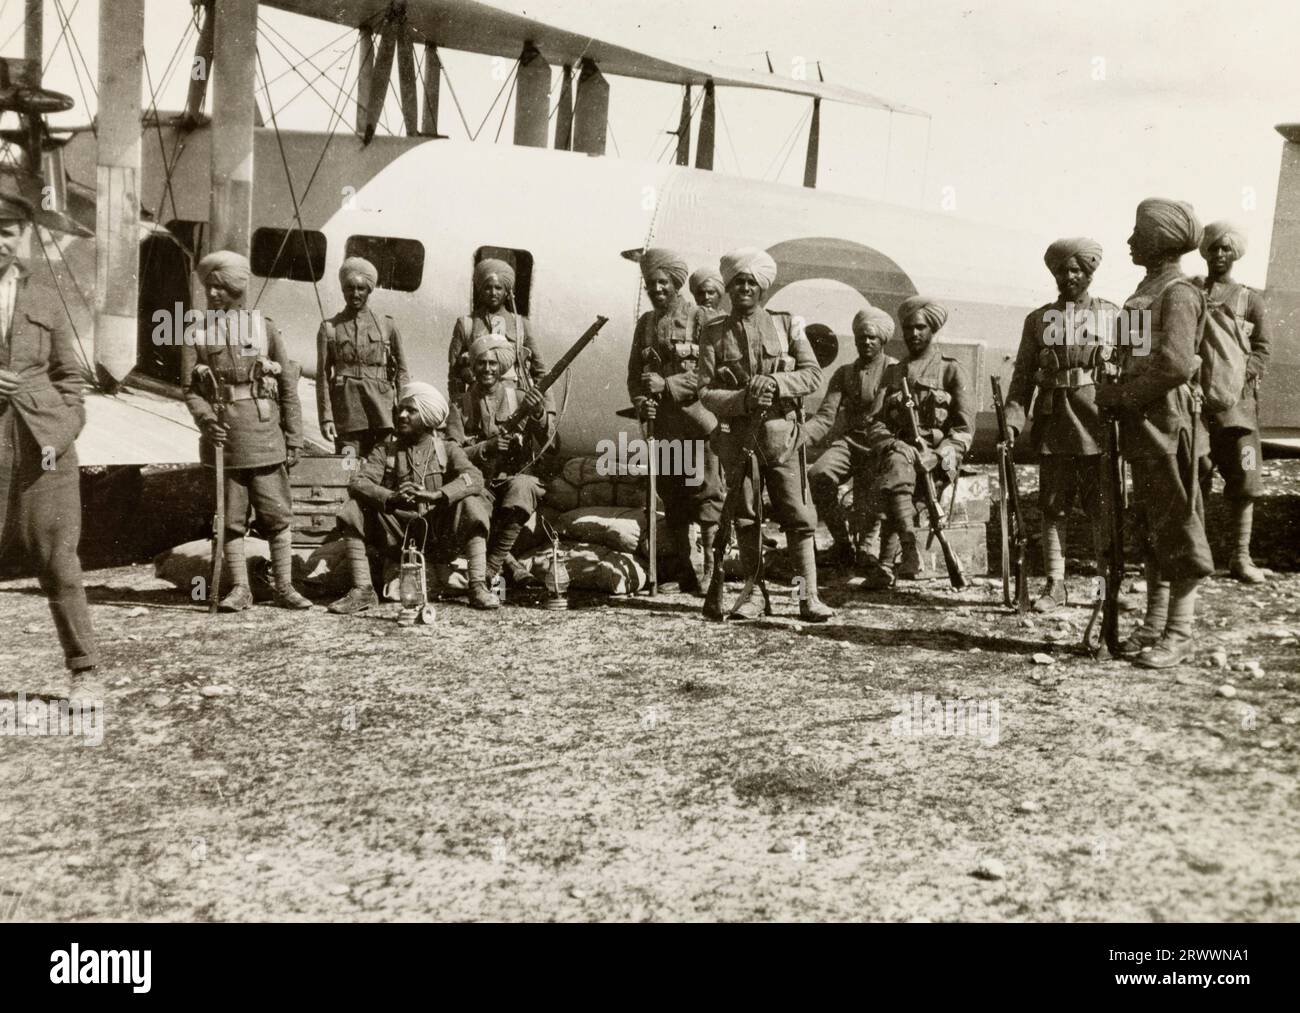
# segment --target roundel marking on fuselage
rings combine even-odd
[[[768,301],[784,287],[797,282],[811,280],[837,281],[856,291],[872,305],[893,313],[903,300],[917,293],[917,289],[905,271],[889,257],[860,243],[835,237],[807,237],[778,243],[766,250],[777,263],[777,280],[765,296]]]

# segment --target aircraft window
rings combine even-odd
[[[379,274],[378,287],[413,293],[421,284],[425,253],[423,244],[415,240],[373,236],[351,236],[345,243],[345,257],[360,256],[374,264]]]
[[[252,272],[259,277],[278,278],[311,282],[318,281],[323,277],[327,243],[324,233],[311,230],[301,231],[295,228],[291,230],[264,227],[256,230],[252,237],[250,257]]]
[[[473,260],[476,265],[484,259],[498,259],[510,264],[516,272],[515,295],[516,311],[522,315],[528,315],[533,267],[533,257],[528,251],[502,247],[487,246],[477,249]]]
[[[195,257],[201,248],[206,234],[207,222],[187,220],[173,220],[166,223],[165,228]]]

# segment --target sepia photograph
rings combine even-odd
[[[1294,3],[807,0],[803,3],[412,0],[0,0],[0,928],[330,923],[875,923],[882,945],[911,949],[930,923],[1127,926],[1128,936],[1093,934],[1080,964],[1100,984],[1250,985],[1245,930],[1300,919],[1300,118]],[[30,976],[149,992],[150,954],[56,931]]]

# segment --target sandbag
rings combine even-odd
[[[582,486],[579,495],[579,503],[584,507],[608,507],[614,504],[614,485],[607,481],[601,481]]]
[[[632,554],[593,544],[575,544],[561,548],[560,558],[569,575],[571,588],[614,595],[632,594],[644,587],[648,576],[642,565]],[[538,580],[542,579],[550,556],[549,552],[540,552],[524,562]]]
[[[548,486],[545,501],[547,505],[562,512],[574,509],[579,506],[580,489],[562,477],[558,477],[551,480]]]
[[[602,506],[598,507],[582,507],[559,516],[557,530],[562,539],[595,544],[623,552],[636,553],[643,540],[645,521],[644,510],[633,507]],[[657,534],[660,544],[666,544],[667,530],[661,514]]]

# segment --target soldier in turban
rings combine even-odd
[[[701,465],[698,474],[657,474],[657,491],[664,501],[668,531],[666,564],[660,572],[669,580],[676,579],[682,592],[702,594],[711,576],[714,542],[724,497],[718,460],[708,444],[718,420],[698,402],[697,364],[703,327],[713,314],[684,298],[680,292],[687,278],[687,262],[673,251],[652,247],[644,252],[639,264],[652,308],[639,318],[631,344],[627,370],[626,387],[642,421],[654,427],[655,439],[695,443],[700,452],[692,459],[682,455],[679,460],[695,459]],[[705,572],[697,574],[691,558],[690,524],[699,524]]]
[[[552,402],[534,385],[520,390],[503,379],[515,364],[516,346],[503,335],[487,333],[476,338],[468,351],[475,381],[452,404],[448,425],[448,438],[463,447],[469,461],[484,474],[491,511],[491,529],[485,564],[488,583],[493,583],[502,572],[515,585],[527,582],[530,576],[511,553],[523,529],[538,508],[545,493],[544,484],[530,471],[553,442],[557,417]],[[502,424],[522,409],[527,413],[522,431],[503,431]]]
[[[711,266],[703,266],[692,273],[689,279],[689,289],[697,305],[713,313],[723,312],[723,300],[725,296],[725,290],[719,270]]]
[[[1246,252],[1245,232],[1229,222],[1213,222],[1205,228],[1199,250],[1209,269],[1205,278],[1196,279],[1207,297],[1207,309],[1213,326],[1222,333],[1233,335],[1239,346],[1250,350],[1246,363],[1245,388],[1236,404],[1220,412],[1205,410],[1202,417],[1208,428],[1210,452],[1200,465],[1203,498],[1208,498],[1215,469],[1225,480],[1224,494],[1233,522],[1233,550],[1229,565],[1229,575],[1244,583],[1257,584],[1265,580],[1264,572],[1251,560],[1250,545],[1253,523],[1253,502],[1261,493],[1259,469],[1262,457],[1258,418],[1259,387],[1268,365],[1271,339],[1262,294],[1231,278],[1232,267]],[[1202,357],[1208,354],[1203,344]]]
[[[1081,237],[1057,240],[1048,247],[1043,259],[1056,283],[1058,298],[1026,316],[1005,404],[1007,424],[1013,443],[1032,416],[1031,438],[1040,463],[1039,503],[1042,513],[1042,545],[1047,586],[1034,604],[1035,611],[1048,612],[1067,602],[1064,543],[1068,515],[1077,496],[1091,522],[1092,539],[1099,569],[1103,569],[1107,545],[1107,529],[1101,501],[1103,427],[1095,401],[1100,368],[1113,355],[1119,307],[1090,293],[1091,280],[1102,259],[1102,248],[1095,240]]]
[[[728,506],[748,580],[743,595],[730,614],[737,619],[754,619],[771,609],[764,590],[761,604],[753,595],[761,576],[761,531],[758,524],[762,488],[766,486],[777,518],[785,532],[791,565],[802,581],[799,616],[806,621],[825,622],[835,613],[819,599],[813,538],[818,520],[805,489],[801,399],[816,392],[821,383],[821,369],[799,322],[784,313],[771,313],[760,305],[762,295],[775,282],[777,266],[769,254],[759,249],[740,249],[723,256],[719,269],[731,304],[730,314],[707,323],[702,334],[699,366],[700,402],[721,421],[713,442],[729,487]],[[706,599],[705,614],[714,619],[724,618],[715,601]]]
[[[919,577],[923,569],[915,535],[916,499],[919,482],[916,466],[918,455],[924,467],[933,473],[937,492],[957,477],[962,459],[973,443],[976,417],[968,379],[958,360],[940,354],[933,337],[948,319],[948,310],[933,299],[918,295],[902,301],[897,314],[908,352],[907,358],[886,368],[879,386],[867,443],[877,456],[876,487],[901,546],[902,559],[895,569],[891,554],[882,553],[880,586],[889,586],[895,576],[911,579]],[[906,376],[913,393],[922,439],[927,449],[923,452],[912,446],[909,419],[903,403],[902,378]]]
[[[397,392],[409,379],[399,329],[390,315],[377,315],[368,302],[378,280],[377,268],[362,257],[348,257],[339,269],[339,279],[345,303],[344,309],[320,325],[317,336],[317,404],[322,437],[334,444],[336,451],[361,460],[392,431]]]
[[[888,586],[893,579],[885,580],[880,553],[874,545],[880,534],[880,520],[873,490],[876,459],[867,445],[867,433],[884,371],[897,361],[884,353],[885,346],[895,333],[893,316],[871,305],[856,313],[852,325],[858,360],[845,364],[832,375],[817,414],[806,424],[805,438],[810,446],[816,446],[833,433],[837,434],[810,469],[809,480],[818,515],[826,523],[834,540],[833,560],[843,567],[856,562],[847,519],[841,503],[840,486],[852,479],[855,512],[866,525],[857,567],[865,573],[868,587]],[[887,545],[884,557],[894,558]]]
[[[435,567],[447,570],[457,549],[464,551],[469,571],[469,604],[478,609],[495,609],[500,602],[486,587],[486,547],[491,506],[482,475],[469,460],[460,446],[441,432],[449,413],[447,401],[431,383],[409,382],[400,390],[395,432],[374,447],[349,486],[351,498],[338,515],[346,545],[352,589],[328,609],[335,614],[355,614],[378,604],[368,553],[381,563],[395,560],[408,537]]]
[[[1100,386],[1095,400],[1100,409],[1119,413],[1122,453],[1131,466],[1133,481],[1132,505],[1146,553],[1147,600],[1144,622],[1125,642],[1125,653],[1138,665],[1153,668],[1173,667],[1191,658],[1196,591],[1200,581],[1214,570],[1204,530],[1203,499],[1194,475],[1197,460],[1208,451],[1208,440],[1197,413],[1198,349],[1206,318],[1204,291],[1180,270],[1180,257],[1198,246],[1202,231],[1190,204],[1152,198],[1138,204],[1134,231],[1128,241],[1133,262],[1146,269],[1146,276],[1124,306],[1124,320],[1139,319],[1140,334],[1120,333],[1118,381]]]
[[[449,396],[454,403],[473,381],[473,369],[468,350],[475,339],[485,334],[505,335],[515,349],[515,363],[501,378],[510,386],[526,390],[547,374],[548,368],[539,352],[527,318],[516,311],[514,296],[516,272],[507,262],[487,257],[476,264],[473,274],[474,308],[470,315],[459,318],[454,325],[449,354],[450,364],[448,383]]]
[[[201,431],[200,456],[203,463],[213,467],[216,453],[223,454],[225,489],[225,564],[233,586],[219,604],[220,611],[238,612],[253,605],[244,552],[249,506],[255,511],[257,527],[270,541],[277,607],[306,610],[312,606],[292,585],[292,501],[288,470],[296,465],[303,442],[301,408],[297,391],[299,365],[289,359],[286,344],[273,321],[242,305],[250,274],[247,258],[230,251],[217,251],[203,258],[196,269],[205,288],[208,312],[201,332],[188,332],[182,354],[183,393],[188,407]]]

